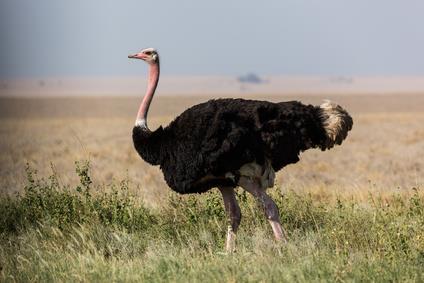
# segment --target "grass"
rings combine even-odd
[[[236,253],[228,255],[222,254],[227,223],[219,193],[214,191],[200,195],[181,196],[173,193],[164,198],[162,206],[152,209],[130,193],[131,182],[127,180],[110,184],[106,188],[93,186],[88,162],[76,162],[76,168],[79,184],[75,186],[63,185],[55,169],[48,179],[39,178],[35,170],[27,166],[27,183],[21,194],[14,196],[1,196],[0,204],[0,282],[25,281],[90,281],[195,282],[276,281],[280,282],[331,281],[373,281],[378,282],[397,281],[424,282],[424,197],[420,188],[413,188],[410,196],[394,195],[390,198],[370,195],[367,202],[339,198],[336,202],[327,202],[310,194],[290,191],[282,195],[274,189],[270,192],[280,208],[282,221],[291,239],[287,245],[275,243],[270,229],[262,213],[250,196],[238,190],[243,218],[238,236]]]

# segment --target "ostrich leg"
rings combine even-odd
[[[230,220],[230,225],[228,227],[226,242],[226,252],[233,252],[235,249],[235,238],[237,230],[241,220],[241,212],[235,194],[234,188],[230,187],[218,187],[222,195],[226,212]]]
[[[287,242],[287,237],[285,232],[281,225],[279,215],[279,211],[277,206],[273,200],[266,194],[265,189],[261,187],[260,182],[251,178],[241,177],[239,181],[239,185],[254,196],[258,203],[262,206],[274,233],[274,235],[277,241]]]

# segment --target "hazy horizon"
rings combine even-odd
[[[332,95],[407,94],[424,94],[424,76],[406,77],[386,77],[378,76],[374,77],[364,76],[295,76],[273,75],[258,77],[260,82],[248,81],[232,76],[214,76],[198,75],[194,76],[184,75],[165,75],[161,77],[157,91],[157,95],[174,96],[191,96],[222,97],[235,96],[240,97],[256,95],[276,95],[280,96],[301,95],[321,96]],[[90,77],[68,78],[46,78],[30,79],[0,80],[0,97],[54,97],[103,96],[142,96],[146,90],[147,76],[142,74],[137,76],[117,77]]]
[[[339,1],[335,0],[313,1],[302,0],[270,1],[260,4],[256,1],[227,1],[201,2],[190,0],[176,2],[127,0],[123,1],[78,0],[69,2],[50,0],[0,0],[0,33],[1,37],[0,68],[0,79],[67,77],[142,76],[147,71],[143,63],[127,60],[127,55],[146,47],[155,47],[160,51],[163,75],[216,75],[237,76],[252,72],[262,75],[373,76],[424,76],[424,32],[423,1]]]

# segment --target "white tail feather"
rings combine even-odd
[[[326,133],[327,139],[325,143],[321,147],[322,150],[332,148],[336,144],[340,144],[346,138],[348,131],[352,130],[353,121],[351,117],[346,110],[345,110],[339,105],[328,100],[325,100],[324,103],[319,106],[320,110],[319,116]]]

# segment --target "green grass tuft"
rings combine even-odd
[[[400,196],[394,196],[389,200],[371,196],[366,203],[340,199],[335,203],[327,203],[314,199],[312,195],[289,192],[283,195],[274,190],[269,191],[280,208],[283,225],[287,230],[290,240],[288,244],[282,245],[274,242],[270,228],[259,207],[250,196],[241,190],[237,192],[243,216],[237,239],[237,253],[229,255],[222,254],[227,223],[221,198],[217,190],[200,195],[183,196],[171,193],[159,209],[149,209],[129,192],[130,183],[127,179],[105,187],[93,188],[88,162],[76,162],[76,170],[81,183],[74,187],[61,184],[55,170],[48,179],[39,178],[35,170],[27,166],[27,183],[22,194],[12,197],[1,196],[0,204],[0,281],[135,281],[139,282],[254,281],[304,282],[309,281],[424,281],[424,199],[421,191],[415,187],[412,197],[406,199]]]

